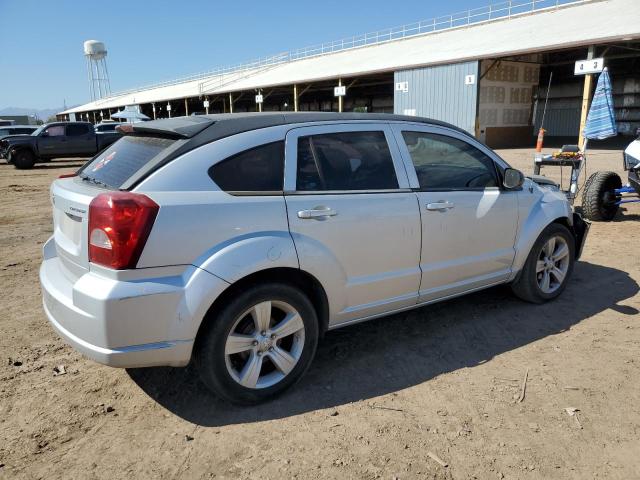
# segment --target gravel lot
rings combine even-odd
[[[116,370],[89,362],[66,346],[48,325],[42,310],[38,276],[42,244],[52,232],[47,187],[58,175],[79,166],[81,162],[56,161],[25,172],[0,164],[0,277],[3,290],[0,338],[0,478],[311,478],[555,479],[640,478],[640,293],[640,204],[631,204],[613,223],[593,225],[581,261],[565,294],[554,302],[539,307],[518,301],[503,287],[329,333],[308,375],[291,392],[271,403],[251,408],[230,407],[205,391],[192,368]],[[593,151],[588,170],[621,169],[620,151]],[[530,173],[532,150],[506,150],[499,152],[513,165]],[[526,398],[517,402],[527,370]],[[65,375],[55,373],[63,365]]]

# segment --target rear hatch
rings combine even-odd
[[[88,227],[90,202],[98,195],[105,192],[121,190],[123,185],[155,159],[162,157],[169,151],[173,150],[180,141],[174,137],[146,136],[124,136],[81,168],[77,176],[59,179],[53,182],[51,189],[51,200],[53,209],[54,237],[58,255],[69,276],[73,279],[78,278],[89,269],[88,248]]]

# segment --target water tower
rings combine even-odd
[[[96,40],[89,40],[84,42],[84,54],[86,59],[91,98],[92,100],[96,100],[111,94],[109,77],[106,60],[107,51],[104,43]]]

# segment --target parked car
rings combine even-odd
[[[113,121],[110,122],[106,121],[108,122],[103,122],[96,124],[94,128],[96,132],[111,132],[116,131],[116,128],[121,124],[117,122],[113,122]]]
[[[184,117],[133,124],[126,135],[80,169],[76,176],[55,180],[51,188],[55,233],[44,245],[40,276],[46,313],[53,327],[75,348],[96,361],[115,367],[186,366],[193,358],[205,384],[222,397],[237,403],[256,403],[280,393],[301,377],[313,359],[318,341],[326,331],[506,283],[523,300],[539,303],[554,299],[564,290],[583,246],[588,227],[553,183],[535,184],[466,132],[445,123],[413,117],[378,114],[267,113]]]
[[[0,142],[0,158],[5,158],[18,169],[30,169],[37,163],[50,160],[54,158],[91,157],[120,138],[121,134],[117,132],[96,133],[91,123],[85,122],[55,122],[42,125],[30,135],[16,135],[3,138]]]
[[[0,140],[8,136],[15,135],[29,135],[33,133],[38,127],[37,126],[23,125],[9,125],[5,126],[0,126]]]

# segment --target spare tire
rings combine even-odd
[[[595,221],[608,221],[613,220],[620,206],[616,203],[619,199],[619,195],[616,195],[615,190],[622,187],[622,182],[620,176],[614,172],[606,171],[593,173],[587,181],[583,192],[582,201],[583,214],[587,219]]]

